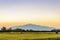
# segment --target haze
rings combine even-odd
[[[47,26],[58,28],[60,27],[60,0],[0,0],[0,26],[4,26],[8,27],[11,26],[15,26],[27,24],[31,23],[32,24],[42,25]]]

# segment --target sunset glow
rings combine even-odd
[[[41,25],[45,26],[43,25],[57,28],[60,28],[60,0],[0,0],[0,25],[1,27],[4,26],[8,27],[15,26],[23,25],[28,24],[33,24]]]

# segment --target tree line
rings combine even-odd
[[[11,28],[7,29],[6,27],[2,27],[0,31],[1,32],[56,32],[57,35],[59,31],[60,33],[60,29],[54,29],[50,31],[37,31],[30,29],[32,30],[28,30],[20,29],[16,29],[12,30]]]
[[[2,27],[0,31],[1,32],[33,32],[35,30],[30,29],[32,30],[28,30],[20,29],[13,29],[13,30],[10,28],[7,29],[6,27]]]

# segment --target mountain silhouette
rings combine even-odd
[[[15,29],[19,29],[30,30],[41,31],[51,31],[53,28],[54,30],[54,28],[46,26],[42,26],[33,24],[28,24],[20,26],[15,26],[11,27],[13,31]]]

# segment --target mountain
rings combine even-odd
[[[20,26],[15,26],[11,27],[13,31],[15,29],[20,29],[29,30],[33,30],[38,31],[36,30],[41,31],[51,31],[53,28],[54,30],[54,28],[46,26],[42,26],[33,24],[28,24]]]

